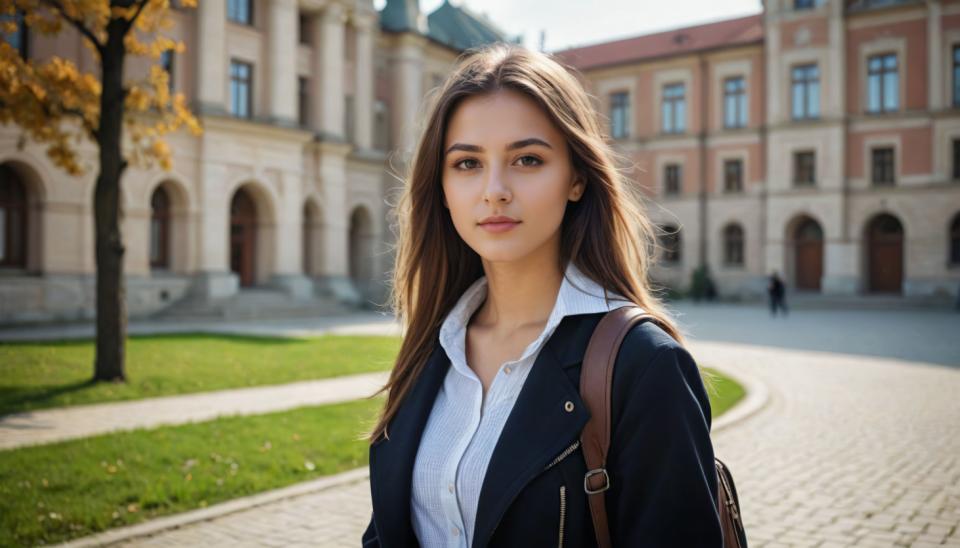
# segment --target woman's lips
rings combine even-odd
[[[480,227],[490,232],[498,233],[505,232],[510,230],[520,223],[518,222],[498,222],[494,223],[489,223],[481,224]]]

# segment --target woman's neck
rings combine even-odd
[[[509,333],[513,331],[543,325],[549,317],[554,307],[562,281],[563,273],[557,267],[557,258],[547,256],[542,258],[532,258],[517,262],[493,262],[483,261],[488,286],[486,299],[472,319],[472,324],[496,333]]]

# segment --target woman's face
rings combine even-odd
[[[457,106],[450,118],[443,150],[442,185],[445,205],[461,238],[487,262],[513,262],[537,252],[553,253],[559,249],[560,227],[568,200],[578,201],[584,190],[583,182],[576,181],[565,138],[534,100],[517,91],[506,89],[465,99]],[[487,230],[480,223],[489,216],[505,216],[520,221],[507,230]]]

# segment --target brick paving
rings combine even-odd
[[[690,344],[701,365],[734,364],[731,369],[766,383],[771,399],[763,409],[743,421],[713,433],[716,453],[733,468],[751,547],[809,546],[813,547],[960,546],[960,441],[959,370],[945,367],[868,357],[700,341]],[[339,486],[185,526],[149,537],[132,539],[120,546],[357,546],[370,514],[369,485],[365,478]]]

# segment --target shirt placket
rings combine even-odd
[[[482,387],[478,378],[466,378],[462,376],[457,382],[462,384],[462,390],[469,393],[469,399],[471,403],[470,423],[467,428],[463,428],[443,474],[443,485],[442,500],[446,501],[444,505],[450,541],[447,545],[463,548],[468,548],[468,540],[456,489],[456,479],[459,466],[471,441],[478,431],[481,419]]]

